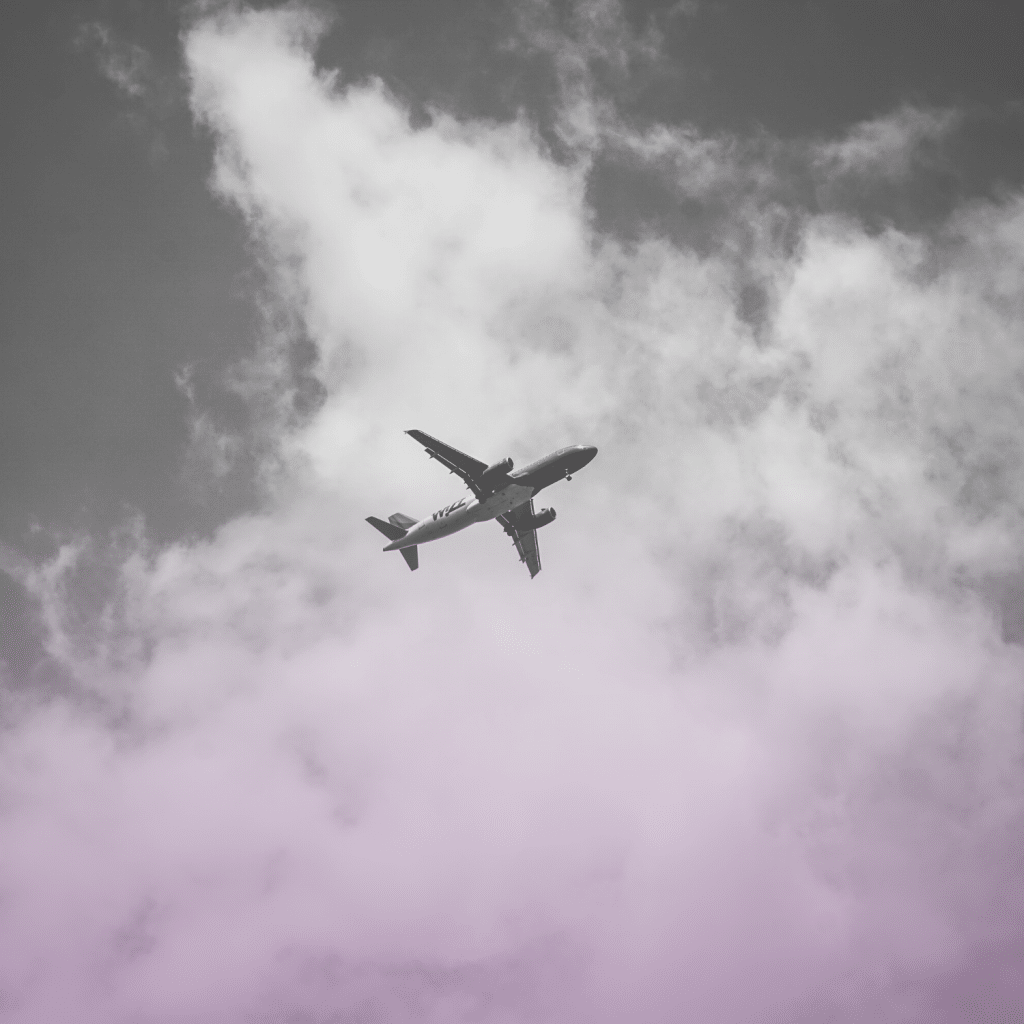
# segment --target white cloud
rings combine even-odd
[[[912,172],[919,161],[926,158],[960,124],[961,118],[956,110],[924,108],[906,104],[894,111],[856,125],[841,139],[820,143],[813,152],[813,158],[820,171],[830,177],[853,176],[894,180],[904,179]]]
[[[52,705],[11,722],[0,755],[0,987],[10,1021],[344,1020],[360,1015],[394,1021],[753,1020],[831,1001],[830,1013],[893,1003],[905,978],[931,980],[1020,926],[1017,842],[1022,816],[1020,650],[1000,639],[980,582],[1018,566],[1021,533],[1019,355],[1024,222],[1020,201],[963,213],[943,238],[868,233],[839,218],[808,218],[795,253],[749,252],[771,291],[767,326],[757,339],[738,314],[736,258],[698,255],[658,239],[627,247],[593,229],[582,169],[555,163],[528,124],[461,123],[442,115],[418,130],[379,82],[341,89],[309,56],[320,22],[292,6],[273,12],[233,11],[196,24],[185,41],[195,114],[214,136],[214,188],[240,211],[289,308],[318,347],[327,401],[308,424],[280,434],[266,508],[207,539],[156,549],[130,531],[111,549],[85,542],[26,575],[48,623],[52,648],[93,696],[93,711]],[[547,569],[529,582],[500,532],[482,527],[425,550],[414,575],[361,522],[366,513],[425,512],[456,492],[400,431],[418,425],[486,457],[527,457],[575,440],[599,444],[599,460],[552,498],[562,514],[541,536]],[[283,403],[292,384],[276,378],[272,336],[263,386]]]

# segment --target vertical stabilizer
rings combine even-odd
[[[399,549],[406,562],[411,570],[416,570],[418,567],[418,546],[414,545],[409,547]]]

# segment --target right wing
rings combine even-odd
[[[463,480],[478,499],[487,495],[479,480],[488,465],[463,453],[419,430],[413,429],[405,432],[425,447],[428,455],[438,461]]]
[[[536,529],[522,529],[519,524],[523,524],[534,517],[533,501],[531,499],[510,512],[497,518],[507,534],[512,538],[521,561],[526,563],[532,579],[541,571],[541,564]]]

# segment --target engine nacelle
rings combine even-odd
[[[521,529],[538,529],[546,525],[555,520],[556,516],[556,512],[554,508],[544,508],[530,519],[516,526]]]
[[[491,485],[499,481],[513,469],[513,461],[510,457],[487,467],[482,474],[482,479],[485,484]]]

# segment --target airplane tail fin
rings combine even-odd
[[[393,542],[399,540],[408,533],[408,527],[414,526],[417,521],[400,513],[396,513],[389,517],[389,523],[372,516],[366,518],[366,521]],[[416,570],[418,566],[418,545],[398,549],[411,570]]]
[[[376,517],[371,516],[366,518],[367,522],[392,541],[398,540],[405,536],[408,530],[402,526],[396,524],[392,522],[385,522]]]

